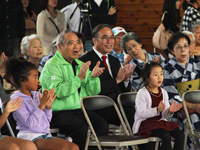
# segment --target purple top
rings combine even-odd
[[[17,126],[16,128],[21,131],[20,132],[39,133],[43,134],[51,132],[50,131],[50,123],[52,116],[52,109],[48,110],[45,108],[43,111],[40,109],[38,107],[40,103],[39,96],[39,92],[37,91],[31,91],[32,97],[28,96],[24,94],[19,91],[16,91],[15,93],[11,95],[11,98],[13,98],[16,100],[19,96],[23,100],[22,105],[22,107],[15,111],[13,114],[14,119],[17,121]]]

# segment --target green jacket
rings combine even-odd
[[[81,98],[86,96],[97,95],[99,94],[101,89],[100,85],[100,81],[99,77],[94,78],[90,77],[92,72],[88,69],[86,78],[81,81],[78,76],[80,69],[82,65],[82,61],[75,59],[76,63],[78,64],[75,69],[76,71],[76,75],[75,77],[74,72],[71,64],[66,61],[58,50],[55,55],[55,56],[48,60],[43,69],[39,79],[42,86],[42,91],[44,91],[44,89],[55,89],[56,92],[55,92],[57,96],[52,105],[52,110],[54,111],[67,110],[79,109],[81,108],[80,101]],[[79,87],[81,88],[80,93],[78,91]]]

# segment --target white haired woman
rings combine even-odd
[[[24,58],[28,60],[27,61],[31,62],[31,63],[35,64],[38,70],[38,77],[39,77],[42,70],[42,68],[39,64],[40,59],[43,57],[43,49],[42,42],[39,36],[35,34],[33,34],[29,36],[25,36],[22,40],[21,48],[23,55],[24,53]]]

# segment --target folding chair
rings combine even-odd
[[[88,145],[93,146],[98,146],[99,150],[102,150],[101,146],[114,146],[117,148],[115,149],[122,148],[125,146],[132,146],[133,144],[133,149],[137,149],[137,145],[139,144],[143,144],[148,143],[148,138],[141,137],[137,136],[131,136],[125,126],[125,124],[120,113],[118,108],[114,101],[108,97],[106,96],[98,95],[96,96],[91,96],[83,97],[81,100],[81,107],[86,120],[89,126],[88,135],[86,142],[85,149],[86,150],[88,149]],[[120,120],[124,131],[126,135],[121,135],[103,136],[97,136],[96,134],[89,118],[86,110],[96,110],[105,108],[113,106],[115,109],[118,116]]]
[[[133,132],[132,131],[129,123],[123,108],[123,106],[127,107],[131,107],[135,108],[135,101],[137,93],[138,92],[125,92],[127,93],[122,93],[118,95],[118,104],[124,120],[127,128],[129,132],[130,135],[133,135]],[[150,137],[148,138],[149,142],[156,142],[155,146],[155,150],[158,150],[159,142],[163,141],[159,138],[157,137]]]
[[[193,142],[196,150],[198,150],[198,146],[195,138],[200,138],[200,129],[193,129],[190,119],[188,111],[186,104],[186,102],[191,103],[200,103],[200,90],[196,90],[192,91],[188,91],[184,93],[183,92],[182,98],[182,102],[183,106],[186,116],[187,121],[186,122],[185,133],[184,150],[186,150],[187,146],[187,138],[190,137],[193,139]]]

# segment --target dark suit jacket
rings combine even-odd
[[[110,55],[108,55],[108,57],[110,65],[111,70],[113,77],[111,77],[111,76],[107,69],[105,68],[104,72],[98,77],[100,77],[101,85],[101,93],[100,91],[99,95],[105,95],[111,98],[116,102],[117,102],[117,98],[118,94],[125,92],[131,91],[129,90],[131,89],[130,82],[127,88],[124,85],[123,80],[121,83],[117,84],[115,79],[121,66],[119,60],[116,58]],[[98,61],[101,61],[100,66],[101,67],[105,67],[104,63],[103,62],[95,52],[96,51],[92,50],[91,51],[85,54],[81,57],[80,56],[80,60],[84,62],[91,61],[91,64],[89,69],[92,71]]]

